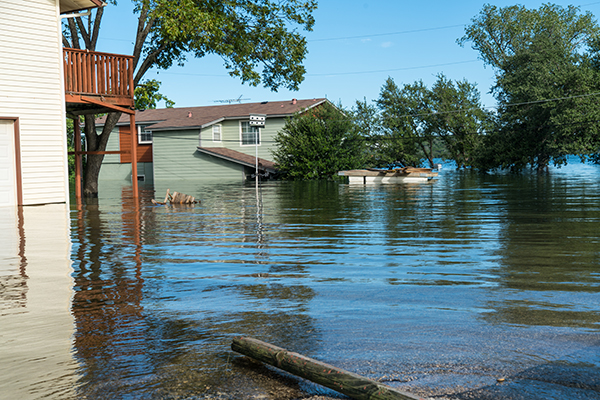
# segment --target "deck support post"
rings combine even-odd
[[[82,174],[81,151],[81,132],[79,123],[79,116],[75,116],[73,119],[74,133],[74,151],[75,159],[75,195],[77,200],[80,201],[82,197]]]
[[[135,111],[129,115],[130,117],[131,146],[131,170],[132,188],[134,200],[138,198],[138,183],[137,160],[137,131],[135,121]]]

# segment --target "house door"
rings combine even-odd
[[[0,120],[0,206],[13,206],[17,205],[16,186],[15,146],[14,139],[14,121],[10,120]]]

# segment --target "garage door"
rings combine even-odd
[[[14,154],[15,147],[14,142],[14,122],[10,120],[0,120],[0,207],[5,206],[12,206],[16,205],[16,172]]]

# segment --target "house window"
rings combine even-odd
[[[253,145],[260,144],[260,129],[255,126],[250,125],[249,121],[241,121],[241,145]]]
[[[138,126],[138,144],[152,144],[153,140],[152,133],[151,131],[145,130],[145,126]]]
[[[213,125],[212,129],[213,137],[213,142],[221,142],[221,125]]]

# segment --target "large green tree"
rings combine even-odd
[[[422,81],[418,81],[412,84],[405,84],[400,88],[390,76],[383,85],[376,103],[380,111],[382,127],[379,150],[381,160],[387,163],[399,162],[405,165],[419,165],[423,159],[427,160],[433,168],[433,147],[434,137],[427,124],[430,113],[430,98],[428,90]]]
[[[358,101],[355,109],[355,114],[371,122],[360,125],[368,138],[374,163],[379,166],[385,166],[399,162],[405,165],[418,166],[425,160],[433,168],[435,157],[443,156],[455,160],[459,168],[470,165],[479,144],[489,116],[481,107],[479,90],[474,85],[465,80],[453,82],[440,73],[431,89],[427,88],[421,80],[401,87],[395,84],[392,78],[388,78],[381,90],[375,106]]]
[[[487,4],[466,30],[466,34],[458,43],[471,42],[474,49],[478,50],[483,61],[495,69],[497,80],[493,90],[499,104],[497,126],[485,138],[484,150],[475,164],[483,170],[499,167],[517,169],[531,166],[542,172],[550,163],[563,164],[570,153],[585,156],[597,148],[598,136],[595,122],[598,118],[598,93],[600,89],[598,69],[593,67],[589,45],[599,37],[599,27],[590,13],[581,13],[577,7],[571,6],[566,8],[546,3],[536,10],[531,10],[521,6],[499,8]]]
[[[295,180],[332,179],[338,171],[359,168],[365,165],[366,155],[364,141],[352,119],[346,113],[326,102],[318,108],[304,111],[288,119],[283,127],[275,137],[276,147],[273,153],[274,159],[285,178]]]
[[[137,17],[137,29],[132,51],[135,66],[134,85],[139,85],[150,68],[167,69],[175,63],[183,64],[188,56],[202,57],[208,54],[215,54],[221,56],[230,75],[252,85],[263,85],[273,90],[283,87],[295,90],[304,79],[305,69],[302,64],[307,52],[306,39],[298,30],[311,30],[314,23],[313,11],[318,7],[316,0],[133,0]],[[63,42],[66,47],[82,48],[94,51],[99,37],[102,18],[106,8],[100,8],[87,18],[67,19]],[[93,114],[85,117],[85,134],[89,151],[105,151],[111,131],[120,117],[120,113],[109,113],[101,133],[97,133]],[[84,197],[96,197],[98,192],[98,178],[103,155],[90,155],[87,159],[84,186]],[[108,0],[109,7],[116,4],[116,0]]]
[[[454,82],[440,73],[431,89],[430,94],[431,115],[428,119],[429,130],[443,142],[448,158],[454,160],[458,168],[463,168],[472,164],[476,153],[480,147],[483,136],[488,127],[491,116],[481,107],[480,94],[475,85],[464,80]]]

